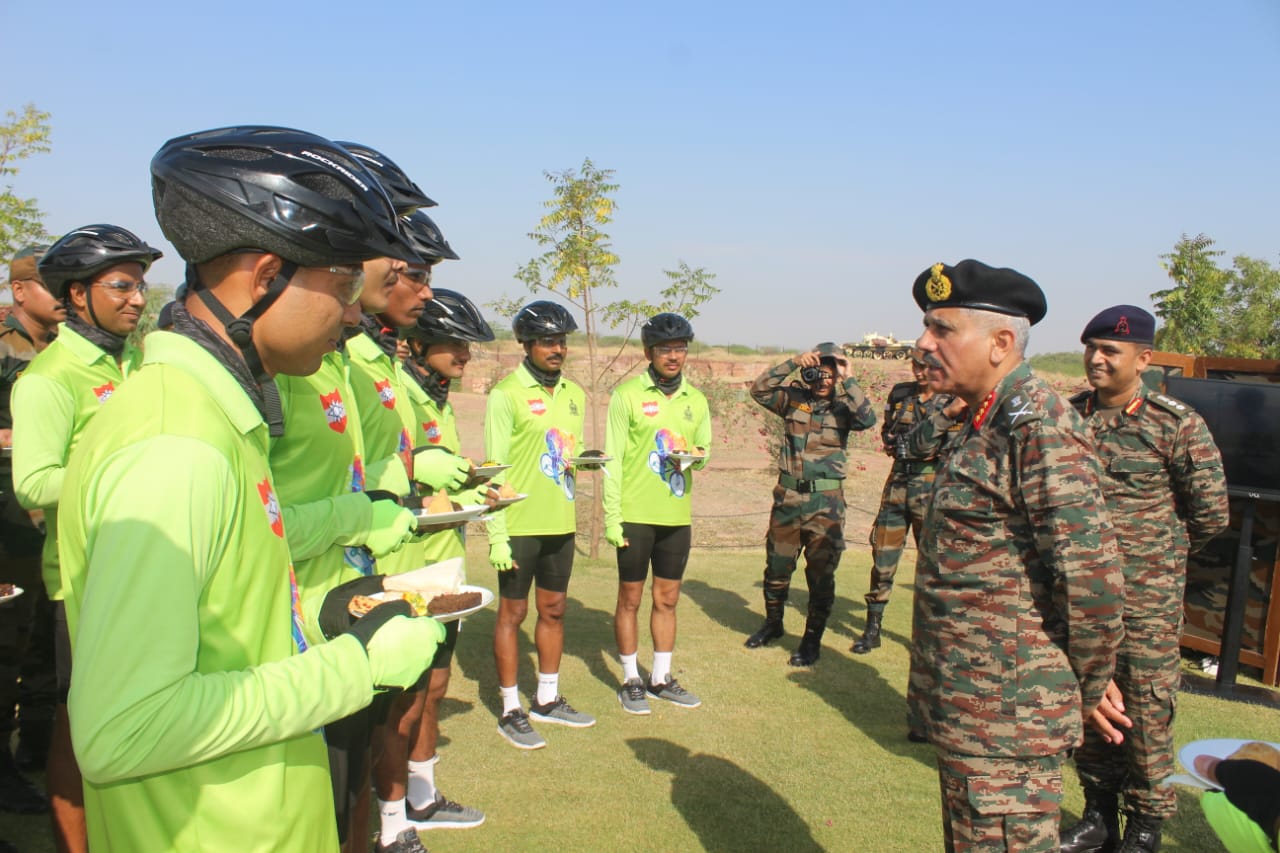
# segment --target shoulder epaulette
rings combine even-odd
[[[1026,393],[1022,392],[1016,392],[1003,402],[1000,410],[1001,420],[1005,428],[1012,429],[1037,421],[1042,418],[1042,413]]]
[[[1193,409],[1188,405],[1176,399],[1157,392],[1152,392],[1147,395],[1147,399],[1152,403],[1180,418],[1186,417],[1192,413]]]

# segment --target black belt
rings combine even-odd
[[[785,487],[799,493],[805,493],[840,490],[843,488],[843,480],[834,478],[823,478],[811,480],[802,480],[785,473],[779,473],[779,483]]]

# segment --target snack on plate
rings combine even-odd
[[[700,447],[696,447],[691,451],[693,456],[698,457],[702,457],[706,455],[706,450]]]
[[[415,616],[427,615],[429,608],[428,603],[424,597],[418,593],[406,591],[384,591],[379,597],[358,595],[353,597],[348,606],[348,612],[357,617],[363,616],[379,605],[388,601],[399,600],[407,600]]]
[[[15,591],[16,587],[12,584],[8,583],[0,583],[0,597],[12,595]]]
[[[425,507],[426,513],[431,514],[448,513],[457,508],[451,501],[448,492],[444,490],[440,490],[433,496]]]
[[[496,466],[502,464],[494,460],[488,459],[482,462],[481,467],[487,467]]]
[[[504,482],[499,489],[499,497],[504,500],[513,499],[518,497],[518,493],[507,483]]]
[[[432,598],[427,606],[427,612],[431,615],[437,615],[445,613],[452,613],[479,606],[482,600],[481,592],[472,591],[468,592],[438,594]]]
[[[672,446],[672,452],[679,453],[688,453],[688,444],[686,439],[682,436],[678,436],[673,439]]]

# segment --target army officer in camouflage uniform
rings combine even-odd
[[[1081,742],[1083,718],[1103,701],[1122,627],[1122,578],[1114,536],[1102,501],[1099,467],[1077,413],[1023,362],[1030,326],[1045,316],[1046,303],[1038,284],[1021,273],[966,259],[952,267],[938,262],[916,279],[913,294],[924,313],[925,331],[916,344],[924,352],[931,388],[960,397],[967,405],[964,428],[938,470],[920,544],[909,700],[922,716],[926,735],[937,751],[947,850],[1057,851],[1062,757]]]
[[[1161,783],[1174,772],[1172,726],[1180,666],[1179,642],[1188,550],[1196,551],[1229,523],[1228,499],[1220,454],[1202,418],[1183,403],[1145,387],[1141,375],[1150,362],[1156,318],[1136,306],[1120,305],[1104,310],[1089,322],[1081,337],[1090,390],[1070,400],[1083,418],[1104,470],[1102,487],[1121,547],[1125,587],[1124,632],[1109,698],[1119,697],[1119,703],[1105,702],[1099,712],[1098,727],[1086,730],[1084,744],[1074,755],[1085,790],[1086,807],[1080,822],[1061,833],[1063,852],[1111,850],[1119,842],[1118,797],[1122,793],[1127,820],[1121,850],[1154,851],[1159,847],[1161,822],[1176,812],[1175,790]]]
[[[905,437],[932,414],[945,408],[955,398],[946,394],[934,394],[928,385],[922,353],[913,347],[911,354],[912,381],[895,384],[888,395],[881,432],[885,452],[895,460],[885,483],[878,512],[870,533],[873,562],[869,591],[866,595],[867,619],[864,634],[850,648],[855,654],[866,654],[881,645],[880,632],[883,613],[889,600],[909,527],[918,548],[920,533],[943,440],[958,431],[958,424],[939,435],[939,440],[922,451],[911,450]]]
[[[752,384],[751,395],[759,404],[784,418],[785,430],[779,456],[779,481],[775,488],[767,538],[764,583],[765,622],[744,644],[753,649],[781,636],[783,611],[799,554],[804,551],[809,592],[808,615],[804,635],[789,664],[808,667],[818,660],[822,637],[835,597],[834,574],[845,546],[843,531],[845,510],[844,483],[848,432],[872,427],[876,421],[874,410],[856,381],[848,375],[847,358],[835,343],[825,343],[767,370]],[[800,369],[802,381],[784,385],[789,375]]]

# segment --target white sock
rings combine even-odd
[[[540,705],[544,705],[555,701],[559,694],[558,687],[558,673],[540,673],[538,675],[538,684],[536,694],[536,702]]]
[[[437,792],[434,777],[434,767],[439,759],[438,754],[424,761],[408,760],[408,781],[406,802],[409,806],[415,809],[422,809],[434,802]]]
[[[381,820],[380,829],[380,841],[384,846],[394,843],[398,834],[411,826],[407,821],[405,800],[401,799],[389,802],[378,799],[378,806]]]
[[[666,683],[669,679],[670,667],[673,652],[660,652],[654,651],[653,662],[650,680],[651,684],[655,686]]]
[[[499,686],[503,707],[503,716],[520,708],[520,703],[518,691],[518,687],[514,685],[509,687],[503,686]]]
[[[639,679],[639,675],[637,659],[638,655],[636,652],[629,655],[619,655],[619,659],[623,668],[623,680],[628,681],[632,679]]]

